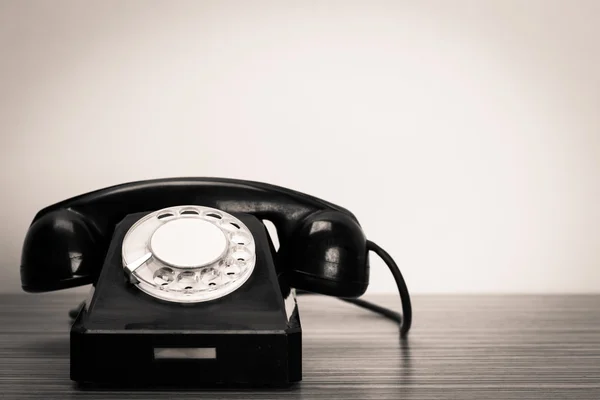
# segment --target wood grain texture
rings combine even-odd
[[[66,311],[81,299],[81,294],[64,292],[44,295],[0,295],[0,397],[8,399],[121,399],[192,399],[196,398],[225,399],[508,399],[561,399],[600,400],[600,296],[571,295],[559,296],[414,296],[414,324],[408,341],[401,344],[394,324],[367,311],[335,299],[312,295],[299,298],[303,332],[303,382],[290,388],[261,390],[168,389],[157,391],[89,390],[81,391],[69,379],[69,323]],[[371,300],[397,308],[397,299],[393,296],[370,296]]]

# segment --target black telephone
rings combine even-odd
[[[71,331],[71,378],[81,382],[141,381],[170,371],[173,378],[187,374],[195,367],[217,372],[203,374],[207,382],[264,383],[300,381],[300,328],[294,290],[334,296],[380,313],[400,323],[400,336],[405,337],[411,325],[411,304],[406,284],[396,264],[384,250],[367,240],[355,216],[346,209],[303,193],[264,183],[230,179],[206,178],[172,178],[135,182],[106,188],[71,198],[45,208],[36,215],[25,238],[21,263],[22,288],[28,292],[44,292],[92,284],[91,297],[81,309]],[[390,268],[397,283],[402,304],[402,315],[359,299],[369,284],[369,250],[378,254]],[[127,363],[137,356],[136,372],[114,371],[117,353],[106,350],[120,344],[134,350],[127,356]],[[281,245],[276,252],[263,224],[264,219],[273,222]],[[236,336],[247,350],[236,354],[228,352],[235,347],[229,339]],[[274,331],[283,332],[283,344],[276,350]],[[275,372],[284,363],[289,367],[281,377]],[[264,342],[255,342],[258,332],[264,332]],[[274,315],[286,315],[283,326]],[[248,345],[258,352],[248,357]],[[147,279],[140,271],[143,265],[148,271]],[[265,347],[274,348],[273,353],[265,353]],[[224,333],[224,327],[232,327],[232,332]],[[232,368],[232,362],[246,366]],[[238,361],[243,353],[248,359]]]

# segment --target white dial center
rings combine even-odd
[[[219,259],[227,249],[227,240],[223,232],[218,227],[211,223],[197,218],[180,218],[163,224],[154,232],[150,240],[150,247],[153,255],[166,264],[182,268],[192,268],[207,265]]]

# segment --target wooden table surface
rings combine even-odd
[[[414,324],[408,341],[401,344],[394,324],[376,315],[335,299],[312,295],[299,297],[303,334],[303,381],[292,388],[260,390],[171,389],[126,391],[113,389],[80,390],[69,379],[69,323],[66,312],[82,298],[81,293],[65,292],[41,295],[19,294],[0,296],[0,398],[15,399],[133,398],[138,399],[249,399],[468,399],[579,399],[600,399],[600,296],[585,295],[543,296],[478,296],[472,295],[414,296]],[[398,308],[395,296],[369,296],[372,300]]]

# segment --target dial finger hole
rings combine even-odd
[[[172,212],[168,211],[169,212],[165,212],[158,215],[157,218],[160,220],[164,220],[169,219],[174,217],[176,215]]]
[[[166,268],[161,268],[156,271],[153,276],[153,279],[155,283],[161,287],[166,286],[175,280],[175,274],[173,270],[165,267]]]
[[[189,290],[188,287],[191,289],[198,281],[198,274],[192,271],[184,271],[179,274],[177,278],[178,283],[186,289]]]
[[[251,254],[247,251],[242,249],[243,250],[238,250],[233,253],[232,256],[233,259],[239,262],[243,262],[247,261],[251,258]]]
[[[246,266],[247,261],[246,261],[242,259],[243,258],[237,259],[230,257],[228,258],[227,258],[224,264],[224,269],[237,266],[237,267],[242,268]]]
[[[233,235],[231,239],[235,244],[240,245],[246,245],[250,243],[251,239],[249,235],[245,233],[241,232],[238,232]]]
[[[239,225],[234,222],[230,220],[222,220],[219,224],[221,228],[227,232],[231,233],[235,232],[239,230]]]
[[[236,265],[234,265],[224,268],[223,272],[226,276],[230,277],[234,277],[240,273],[241,272],[241,268],[240,267]]]
[[[215,269],[213,268],[209,268],[204,270],[201,274],[200,281],[204,284],[208,286],[215,286],[217,282],[216,282],[219,276],[219,272]],[[210,284],[214,283],[214,285]]]
[[[206,212],[205,216],[207,219],[214,220],[220,220],[223,218],[222,214],[215,212],[212,211],[207,213]]]
[[[185,216],[197,216],[201,214],[196,210],[192,209],[191,209],[187,209],[180,212],[180,215]]]

